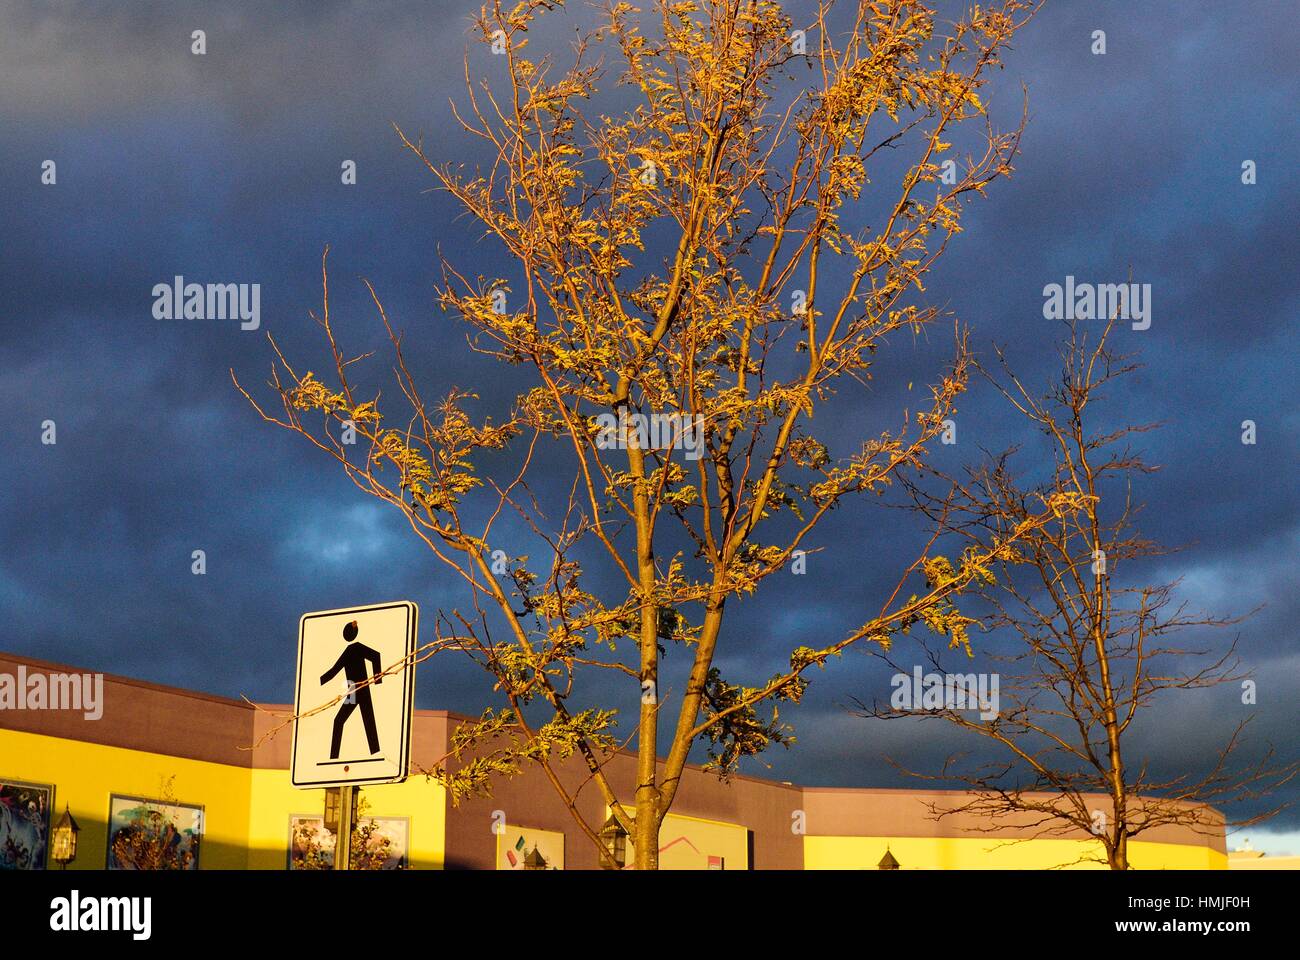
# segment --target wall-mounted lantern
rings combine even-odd
[[[342,787],[327,787],[325,791],[325,804],[323,821],[326,830],[332,833],[337,833],[338,827],[341,800],[340,795]]]
[[[76,859],[77,844],[80,827],[65,803],[65,812],[52,832],[52,855],[54,860],[60,863],[62,869],[66,869],[67,864]]]
[[[617,866],[619,870],[626,864],[626,841],[628,834],[612,813],[602,827],[599,834],[607,852]]]

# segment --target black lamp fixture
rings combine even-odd
[[[75,860],[77,848],[77,837],[80,827],[70,813],[69,807],[65,803],[65,812],[52,832],[52,858],[61,865],[61,869],[66,869],[67,864]]]
[[[600,830],[599,835],[609,856],[617,866],[613,869],[622,869],[626,862],[626,841],[628,834],[612,813]]]
[[[327,787],[325,791],[324,827],[331,833],[337,833],[340,816],[341,792],[341,787]]]

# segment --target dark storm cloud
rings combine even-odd
[[[461,330],[432,304],[439,248],[486,276],[508,268],[397,142],[390,120],[424,137],[433,157],[474,160],[446,105],[460,93],[470,5],[457,3],[103,4],[6,4],[0,14],[0,219],[6,227],[0,260],[4,511],[0,516],[0,599],[12,628],[4,645],[20,653],[233,695],[283,702],[290,694],[297,617],[302,611],[407,595],[432,610],[465,602],[395,515],[366,499],[299,440],[260,423],[229,384],[228,368],[255,385],[270,366],[265,331],[306,361],[325,360],[307,310],[318,308],[320,250],[331,243],[333,314],[342,336],[359,350],[377,345],[381,331],[358,276],[373,279],[429,384],[476,386],[487,410],[514,391],[506,373],[465,351]],[[1297,67],[1277,4],[1253,3],[1186,8],[1175,3],[1049,5],[1023,34],[988,97],[1004,128],[1019,118],[1021,81],[1030,85],[1030,122],[1015,175],[972,209],[927,293],[968,325],[981,352],[1000,342],[1027,381],[1047,382],[1059,327],[1042,317],[1042,287],[1071,275],[1088,282],[1151,282],[1155,311],[1149,331],[1120,331],[1123,348],[1140,352],[1145,370],[1111,398],[1115,419],[1168,424],[1142,440],[1148,458],[1164,468],[1142,484],[1147,534],[1188,549],[1151,565],[1151,580],[1181,577],[1188,601],[1219,613],[1265,608],[1238,629],[1245,664],[1263,675],[1252,735],[1289,749],[1300,681],[1296,668],[1297,422],[1294,400],[1298,196],[1292,187]],[[876,610],[920,533],[907,515],[866,504],[850,507],[810,560],[810,577],[778,577],[764,601],[736,603],[720,664],[734,682],[757,682],[781,668],[790,648],[850,631]],[[888,668],[853,652],[815,677],[806,705],[792,713],[801,743],[769,757],[775,776],[816,784],[896,784],[886,754],[922,769],[972,745],[928,723],[872,723],[849,716],[845,703],[888,694]],[[893,343],[871,391],[827,414],[843,441],[891,425],[952,349],[950,333],[937,326],[926,339]],[[262,331],[241,333],[236,322],[154,321],[150,290],[178,274],[194,280],[262,283]],[[1204,759],[1229,731],[1236,713],[1210,694],[1168,703],[1146,744],[1169,769]],[[958,446],[935,451],[948,469],[1025,438],[993,391],[976,388],[961,405]],[[421,673],[420,704],[478,712],[486,689],[467,665],[451,662]],[[664,686],[681,688],[685,658],[670,654]],[[566,42],[563,24],[533,37],[537,49]],[[58,187],[39,185],[42,160],[58,161]],[[339,163],[357,160],[358,186],[340,186]],[[59,444],[39,445],[39,423],[57,421]],[[189,54],[191,30],[207,31],[207,57]],[[1258,446],[1239,443],[1241,420],[1258,422]],[[1089,53],[1092,30],[1107,30],[1107,55]],[[1259,184],[1241,185],[1240,163],[1258,163]],[[207,576],[189,574],[194,549],[207,552]],[[474,70],[494,68],[478,46]]]

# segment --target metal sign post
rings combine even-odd
[[[352,835],[355,828],[355,817],[358,800],[359,788],[352,786],[336,788],[339,792],[336,837],[334,856],[334,870],[351,870],[351,845]]]

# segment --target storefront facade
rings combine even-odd
[[[296,789],[289,783],[290,730],[283,726],[290,707],[261,705],[106,675],[95,710],[23,706],[0,709],[0,830],[11,840],[8,866],[57,865],[50,859],[48,832],[67,809],[79,826],[77,857],[67,868],[149,867],[163,849],[167,865],[201,869],[287,869],[324,865],[331,836],[321,823],[325,791]],[[726,783],[690,767],[659,839],[664,869],[875,869],[892,858],[902,869],[1049,868],[1077,861],[1097,846],[1087,835],[1043,838],[1028,823],[1008,823],[994,833],[967,814],[934,817],[934,812],[960,804],[964,796],[956,792],[807,787],[739,775]],[[367,862],[372,868],[449,869],[597,868],[597,853],[538,770],[496,784],[493,795],[452,806],[442,785],[416,771],[431,769],[447,754],[451,731],[464,719],[446,711],[418,710],[412,724],[412,775],[405,783],[368,787],[362,793]],[[1228,863],[1220,818],[1216,830],[1164,827],[1131,844],[1130,857],[1138,869],[1223,869]],[[48,690],[77,669],[0,653],[0,677],[46,675]],[[633,795],[635,757],[618,754],[605,769],[619,796]],[[590,783],[578,792],[578,806],[588,823],[601,824],[608,811]],[[585,770],[573,764],[560,772],[574,790],[586,779]]]

